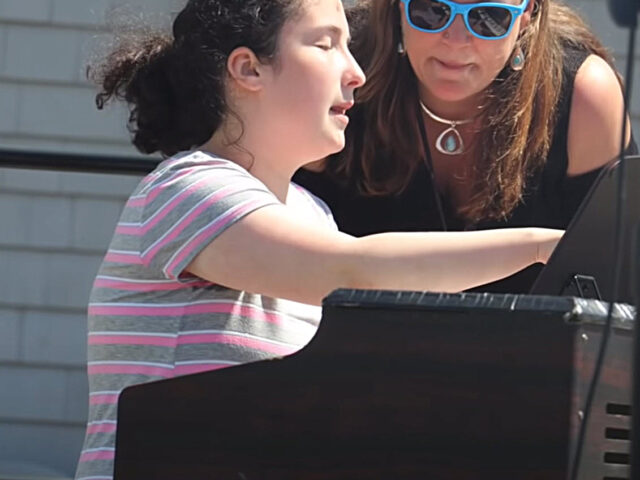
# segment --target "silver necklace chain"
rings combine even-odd
[[[438,116],[426,107],[426,105],[421,101],[423,100],[419,100],[420,105],[422,109],[429,117],[438,122],[443,124],[447,124],[452,127],[454,126],[467,124],[472,122],[473,118],[462,120],[449,120]]]

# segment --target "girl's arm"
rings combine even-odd
[[[538,261],[546,262],[563,231],[534,228],[506,229],[473,232],[387,233],[357,238],[302,220],[286,206],[274,205],[261,208],[251,213],[230,227],[201,251],[187,267],[189,272],[214,283],[241,290],[312,304],[320,304],[323,297],[336,288],[401,289],[410,290],[458,291],[502,278]]]

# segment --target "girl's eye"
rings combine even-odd
[[[316,39],[315,46],[323,50],[331,50],[334,46],[334,41],[332,37],[328,35],[323,35],[317,38]]]

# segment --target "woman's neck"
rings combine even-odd
[[[421,89],[420,96],[421,102],[434,114],[444,119],[449,120],[463,121],[475,118],[481,110],[482,100],[480,96],[474,96],[458,101],[448,101],[440,99],[430,94],[427,90]]]

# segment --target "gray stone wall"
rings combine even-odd
[[[31,473],[36,467],[70,475],[76,462],[84,430],[87,408],[86,355],[86,304],[91,281],[98,267],[123,203],[138,179],[130,178],[0,169],[0,220],[4,226],[0,231],[0,287],[0,473]]]
[[[0,168],[0,371],[0,479],[20,473],[65,477],[72,476],[83,436],[87,409],[86,360],[86,306],[89,289],[124,201],[137,182],[135,177],[68,173]],[[104,14],[116,5],[130,4],[135,11],[164,13],[157,20],[168,19],[167,13],[178,11],[181,0],[0,0],[0,148],[134,155],[124,126],[125,110],[119,106],[100,113],[93,106],[94,89],[83,79],[87,57],[104,34]],[[604,0],[574,0],[573,4],[585,15],[606,44],[614,49],[623,72],[627,33],[611,24]],[[640,92],[633,97],[632,108],[635,131],[640,132]]]
[[[124,201],[139,179],[135,177],[0,168],[0,271],[4,273],[0,278],[0,480],[25,474],[48,478],[70,478],[74,473],[84,433],[88,401],[86,371],[86,306],[91,283],[107,246]],[[180,0],[0,0],[0,148],[95,154],[135,155],[124,126],[125,108],[118,106],[97,112],[93,102],[94,89],[85,79],[85,67],[90,56],[105,39],[105,19],[114,7],[147,17],[160,23],[169,21],[171,12],[178,10]]]

